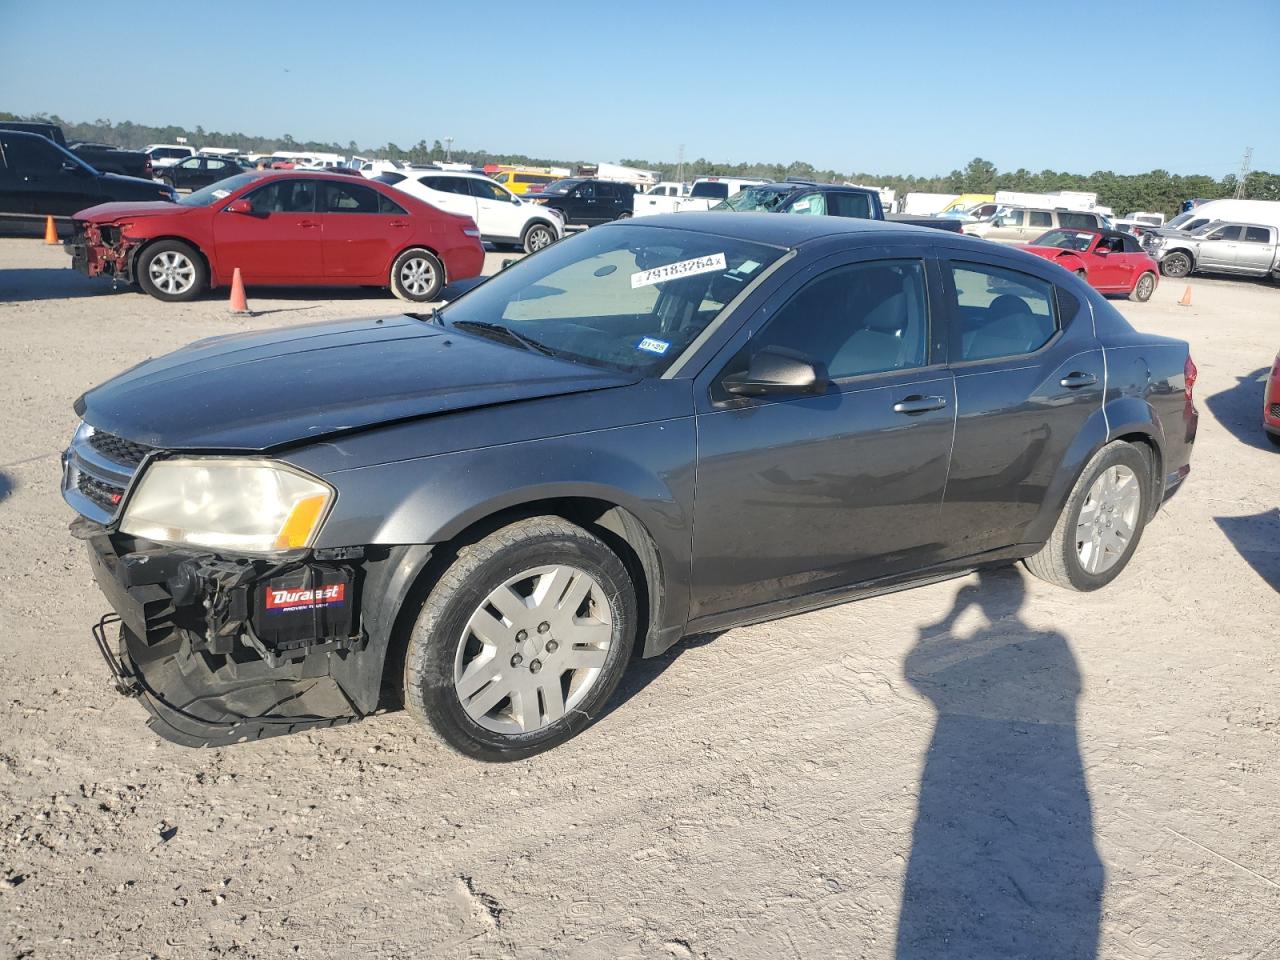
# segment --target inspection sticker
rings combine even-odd
[[[661,355],[666,353],[671,343],[654,338],[644,337],[637,346],[637,349]]]
[[[633,289],[695,274],[725,270],[727,265],[724,252],[712,255],[690,259],[631,274],[631,285]]]

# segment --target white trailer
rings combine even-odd
[[[901,209],[896,212],[916,216],[933,216],[940,212],[960,195],[956,194],[914,192],[905,194]]]

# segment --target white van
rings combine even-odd
[[[1223,199],[1204,202],[1167,222],[1166,227],[1185,230],[1197,228],[1190,225],[1197,220],[1202,220],[1206,223],[1217,221],[1227,221],[1270,226],[1280,228],[1280,201]]]

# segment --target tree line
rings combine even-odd
[[[1039,192],[1074,190],[1097,193],[1099,202],[1121,214],[1140,209],[1175,214],[1183,200],[1192,198],[1215,199],[1235,196],[1239,184],[1233,173],[1218,179],[1204,174],[1180,175],[1159,169],[1139,174],[1118,174],[1108,170],[1084,174],[1050,170],[1035,172],[1025,169],[1000,172],[992,162],[976,157],[964,167],[943,175],[928,176],[823,170],[801,160],[788,164],[755,162],[723,163],[702,158],[682,163],[629,159],[619,161],[623,164],[657,172],[665,179],[720,175],[778,180],[791,177],[889,187],[901,195],[912,192],[992,194],[1000,190]],[[446,149],[439,139],[403,147],[391,142],[375,147],[296,139],[291,135],[268,137],[174,126],[154,126],[101,119],[90,122],[67,121],[55,115],[25,117],[60,124],[69,142],[81,140],[107,143],[127,149],[138,149],[150,143],[175,142],[179,136],[198,147],[232,147],[247,153],[270,153],[278,150],[330,152],[424,163],[450,159],[479,166],[490,163],[573,168],[583,160],[539,157],[477,149]],[[1248,199],[1280,200],[1280,175],[1256,170],[1248,175],[1241,195]],[[0,119],[24,119],[13,114],[0,112]]]

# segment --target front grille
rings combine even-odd
[[[1274,419],[1280,420],[1280,402],[1276,403],[1271,403],[1269,409],[1271,418]]]
[[[115,462],[136,468],[153,448],[133,442],[111,434],[95,431],[89,436],[88,441],[92,448]]]
[[[92,477],[84,473],[79,473],[77,480],[77,488],[82,494],[109,514],[115,514],[124,493],[124,489]]]

